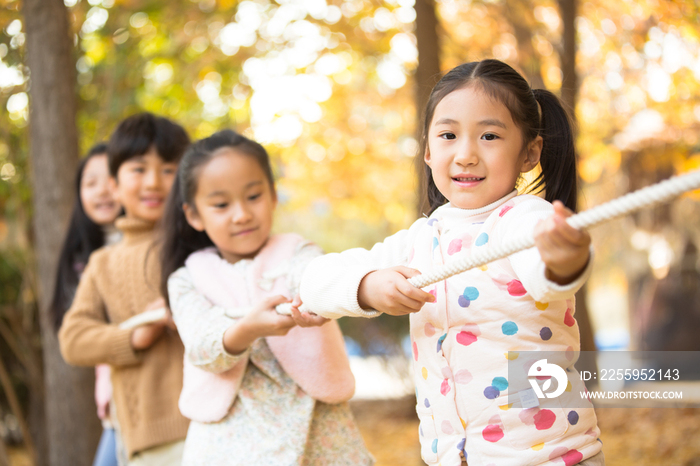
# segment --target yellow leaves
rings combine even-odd
[[[406,215],[407,213],[405,208],[401,204],[394,202],[387,204],[384,210],[384,214],[387,219],[392,223],[396,224],[400,224],[405,221]]]
[[[82,41],[81,47],[85,52],[85,56],[89,58],[94,65],[98,64],[106,57],[107,49],[104,39],[95,34],[86,34]]]
[[[700,170],[700,153],[695,153],[688,158],[680,161],[676,165],[676,169],[679,174],[686,173],[691,171]],[[699,189],[686,194],[684,196],[694,200],[700,200],[700,189]]]
[[[158,54],[164,51],[170,44],[168,37],[161,34],[157,34],[145,40],[141,40],[139,43],[139,52],[141,56],[146,57],[150,57]]]
[[[685,159],[681,160],[676,163],[676,168],[678,173],[684,173],[700,169],[700,153],[696,153]]]
[[[589,183],[594,183],[600,178],[603,172],[614,173],[619,169],[621,162],[621,153],[614,145],[600,141],[581,141],[579,152],[579,173],[583,181]]]
[[[697,24],[693,23],[688,24],[683,24],[680,28],[682,36],[685,38],[694,40],[696,43],[700,41],[700,31],[698,31]]]

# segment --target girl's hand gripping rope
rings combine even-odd
[[[269,336],[282,336],[287,334],[291,328],[295,326],[296,322],[290,316],[278,314],[275,310],[276,306],[283,303],[288,303],[289,299],[281,295],[278,295],[262,300],[260,304],[252,308],[250,312],[231,325],[225,332],[223,338],[223,344],[226,351],[230,354],[239,354],[246,350],[257,338]]]
[[[550,218],[540,221],[536,226],[533,234],[535,243],[546,266],[546,278],[561,285],[569,284],[578,277],[585,268],[590,258],[590,249],[591,238],[588,232],[584,230],[578,230],[567,223],[566,219],[574,214],[559,201],[553,203],[554,213]]]
[[[436,297],[410,284],[407,279],[421,274],[419,271],[408,267],[398,266],[369,273],[361,281],[358,290],[358,303],[362,309],[372,309],[395,316],[408,314],[419,311],[426,302],[434,302]]]
[[[301,297],[297,294],[291,303],[290,310],[291,316],[299,327],[307,327],[320,326],[328,322],[331,320],[310,312],[302,311],[299,309],[302,304]]]

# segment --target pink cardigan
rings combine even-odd
[[[289,286],[285,267],[305,240],[296,234],[272,235],[263,248],[253,260],[247,274],[241,274],[222,259],[213,247],[195,252],[187,258],[185,265],[191,276],[196,289],[216,305],[231,309],[250,308],[265,298],[280,294],[289,296]],[[269,347],[285,372],[312,398],[328,403],[339,403],[351,399],[355,388],[355,380],[350,368],[342,336],[337,322],[331,321],[320,327],[293,327],[286,336],[266,338]],[[185,355],[183,387],[179,402],[180,410],[184,416],[199,422],[215,422],[221,420],[228,412],[234,401],[243,379],[248,362],[248,355],[229,370],[216,374],[191,365]]]

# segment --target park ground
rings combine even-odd
[[[700,408],[692,407],[674,408],[605,408],[596,410],[599,422],[607,466],[700,466]],[[376,466],[425,466],[420,457],[420,447],[418,441],[418,422],[414,409],[415,400],[411,397],[392,400],[361,400],[350,402],[362,434],[369,449],[377,460]],[[31,466],[26,454],[20,449],[10,448],[10,466]]]
[[[597,413],[607,466],[700,466],[700,407],[677,407],[673,408],[597,408]],[[418,442],[418,422],[414,410],[415,399],[408,397],[398,400],[377,400],[352,402],[353,411],[367,446],[377,460],[376,466],[425,466],[420,457],[420,448]]]

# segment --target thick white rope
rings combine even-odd
[[[677,176],[656,184],[625,195],[596,207],[572,216],[567,219],[567,223],[577,229],[587,229],[607,221],[659,203],[666,202],[685,192],[700,188],[700,169],[683,175]],[[422,288],[466,271],[489,263],[534,246],[534,239],[531,232],[510,242],[494,247],[482,250],[444,265],[429,273],[416,276],[408,280],[414,286]]]
[[[596,207],[572,216],[567,219],[567,223],[578,229],[590,228],[604,222],[653,205],[666,202],[685,192],[700,188],[700,169],[683,175],[677,176],[656,184],[625,195]],[[534,239],[531,232],[512,241],[498,246],[480,250],[473,254],[466,256],[444,265],[429,273],[416,276],[407,281],[420,289],[458,274],[508,256],[534,246]],[[287,315],[291,314],[291,304],[285,303],[276,307],[277,313]],[[361,310],[363,316],[376,316],[378,312]],[[304,312],[306,308],[302,305],[299,310]]]
[[[677,176],[656,184],[625,195],[619,198],[596,207],[572,216],[567,219],[567,223],[578,229],[586,229],[607,221],[653,205],[669,201],[685,192],[700,188],[700,169],[683,175]],[[531,232],[506,244],[481,250],[442,266],[432,272],[416,276],[407,281],[420,289],[471,269],[482,266],[494,261],[534,246],[534,239]],[[120,328],[133,328],[155,322],[165,317],[166,309],[158,309],[139,314],[120,324]],[[291,306],[288,302],[277,306],[276,311],[280,314],[291,315]],[[369,317],[378,315],[377,311],[370,311],[362,310],[360,314]],[[300,311],[306,310],[302,304]]]
[[[572,216],[567,219],[567,223],[578,229],[586,229],[615,218],[623,216],[638,210],[669,201],[685,192],[700,188],[700,169],[686,174],[677,176],[631,193],[588,210]],[[534,239],[531,232],[512,241],[495,247],[487,248],[444,265],[429,273],[416,276],[407,281],[420,289],[458,274],[508,256],[534,246]],[[289,304],[280,304],[276,309],[278,313],[287,315],[291,313]],[[377,311],[363,311],[363,316],[376,316]],[[305,311],[303,304],[299,311]]]

